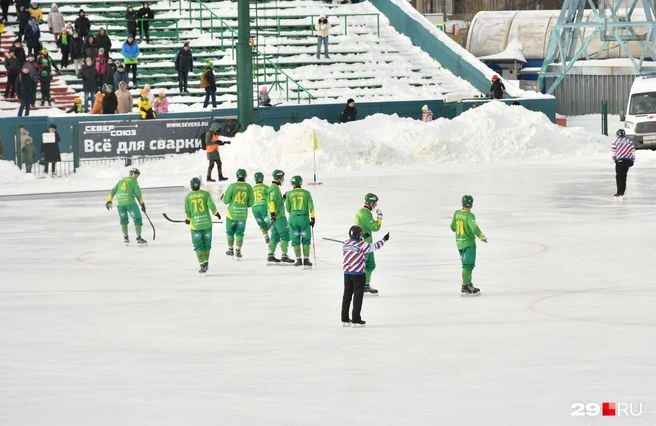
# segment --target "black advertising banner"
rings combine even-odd
[[[181,153],[190,153],[195,152],[201,148],[200,138],[203,132],[208,131],[212,122],[225,123],[229,118],[203,118],[199,119],[163,119],[117,122],[79,122],[78,127],[79,155],[81,159],[119,157],[146,156],[152,156]]]

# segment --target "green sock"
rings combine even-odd
[[[308,245],[304,245],[303,248],[303,257],[305,258],[309,258],[310,248],[310,246]]]
[[[300,246],[296,246],[295,248],[294,246],[294,250],[295,256],[298,260],[299,259],[301,258],[301,250]]]
[[[462,280],[463,286],[467,285],[471,283],[472,271],[470,270],[464,270],[463,268],[462,275]]]
[[[289,241],[281,241],[281,247],[282,255],[286,256],[288,251]]]
[[[370,282],[372,271],[365,271],[366,280],[365,285],[368,286],[370,285]]]
[[[229,248],[231,248],[233,247],[235,238],[234,235],[228,235],[227,238],[227,240]]]
[[[125,226],[122,225],[121,227],[123,234],[123,235],[127,235],[128,232],[127,225]]]
[[[243,244],[243,237],[237,237],[236,240],[236,248],[240,250]]]

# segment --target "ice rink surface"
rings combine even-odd
[[[144,194],[157,233],[155,242],[147,220],[143,228],[149,247],[123,246],[117,212],[104,210],[105,195],[0,201],[2,282],[0,301],[0,425],[431,425],[656,425],[656,408],[654,251],[656,220],[653,215],[656,162],[639,164],[631,170],[625,200],[616,202],[613,163],[595,162],[561,165],[440,165],[431,169],[381,170],[324,174],[324,184],[312,189],[317,209],[315,270],[265,265],[266,247],[252,217],[248,221],[242,262],[227,259],[224,225],[215,225],[209,275],[200,278],[187,226],[164,221],[162,213],[181,220],[186,189]],[[340,318],[342,283],[340,245],[322,238],[343,239],[369,191],[377,193],[384,216],[383,228],[375,237],[391,234],[390,242],[376,254],[377,267],[371,282],[381,295],[365,298],[362,315],[368,326],[363,329],[342,328]],[[449,223],[464,194],[474,195],[474,213],[490,244],[479,243],[473,283],[482,290],[481,298],[460,298],[460,263]],[[608,402],[642,404],[640,417],[575,417],[571,404]],[[139,180],[143,188],[150,187],[146,173]],[[215,184],[209,187],[219,193],[226,187]]]

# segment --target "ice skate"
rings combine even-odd
[[[354,320],[351,322],[351,326],[354,328],[364,328],[366,325],[366,321],[362,320]]]
[[[200,264],[200,268],[199,273],[205,276],[205,275],[207,271],[208,267],[207,263],[203,262],[205,263]]]
[[[461,296],[466,297],[480,296],[480,289],[476,288],[470,283],[471,284],[463,285],[461,291]]]
[[[349,320],[347,321],[342,321],[343,328],[344,327],[351,327],[352,325],[351,321]]]
[[[234,257],[233,259],[238,261],[242,259],[241,249],[237,249],[236,248]]]
[[[130,241],[129,238],[129,236],[128,235],[124,235],[124,242],[126,246],[128,246]]]
[[[303,269],[312,269],[313,264],[312,263],[308,258],[304,258],[303,261]]]
[[[137,242],[139,247],[147,247],[147,241],[145,240],[140,236],[139,235],[136,239]]]
[[[373,288],[369,285],[365,285],[364,292],[373,295],[378,295],[378,290],[377,290]]]
[[[297,258],[294,264],[294,266],[298,268],[302,267],[302,260],[299,258],[298,260]]]
[[[232,257],[234,256],[234,252],[233,248],[229,248],[226,252],[226,255]]]
[[[290,258],[286,255],[282,255],[280,260],[281,264],[290,265],[292,265],[296,262]]]
[[[281,260],[277,258],[273,255],[268,255],[267,260],[267,265],[279,265],[281,262]]]

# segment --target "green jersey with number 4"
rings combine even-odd
[[[246,182],[239,181],[230,185],[227,189],[223,197],[224,204],[228,205],[228,210],[225,217],[234,221],[243,221],[247,219],[248,215],[248,209],[253,206],[254,200],[253,188]]]
[[[185,199],[185,210],[186,218],[191,222],[189,227],[193,230],[203,230],[212,228],[212,219],[211,214],[215,214],[217,210],[216,206],[208,192],[203,190],[197,190],[188,194]]]
[[[253,206],[261,206],[261,205],[265,206],[268,204],[269,188],[268,186],[262,183],[257,183],[253,188],[254,202]]]
[[[134,177],[129,176],[120,180],[111,191],[108,200],[111,201],[116,194],[117,200],[117,206],[123,206],[137,203],[134,198],[137,197],[140,203],[144,202],[138,182]]]
[[[484,235],[476,223],[475,215],[468,210],[462,209],[455,212],[450,226],[452,231],[456,233],[456,241],[458,250],[461,250],[467,247],[474,245],[476,237],[483,239]]]
[[[288,213],[299,213],[308,214],[313,218],[315,215],[313,200],[310,192],[301,188],[296,188],[287,192],[285,206]]]

